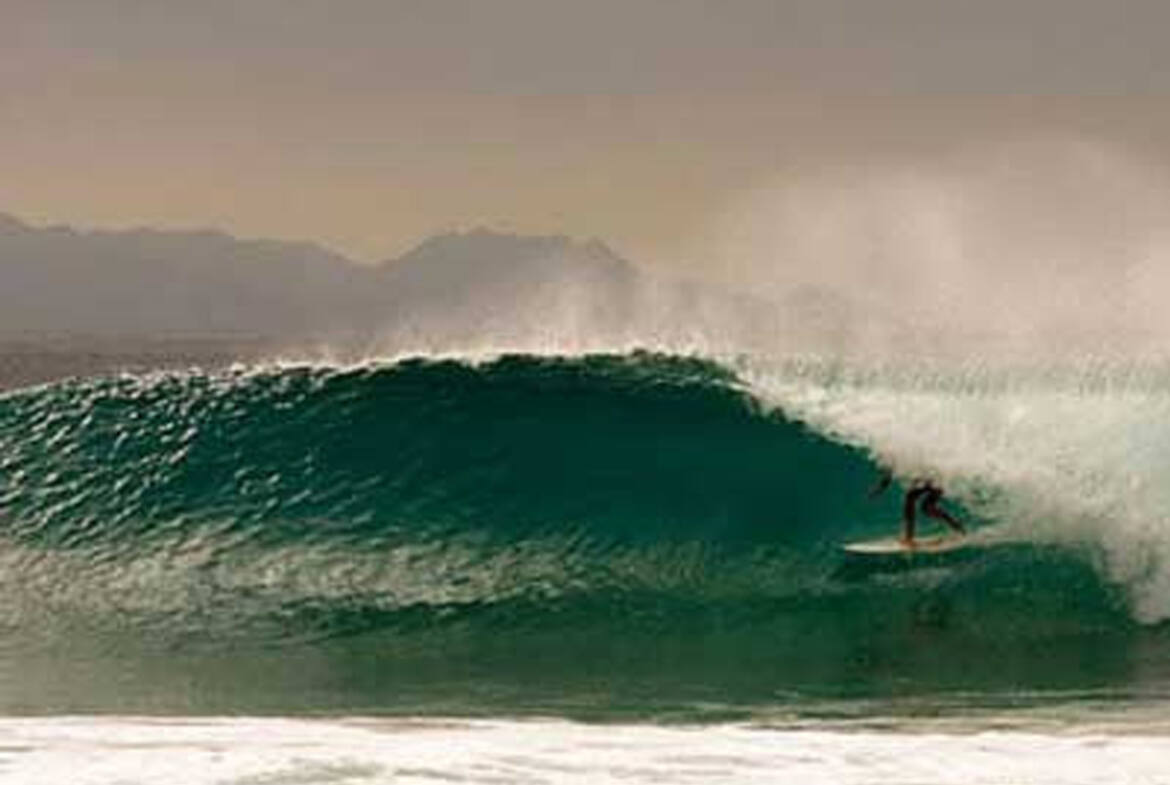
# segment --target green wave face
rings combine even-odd
[[[422,360],[344,370],[311,367],[73,381],[0,397],[0,587],[8,601],[0,673],[9,708],[273,710],[314,709],[471,713],[501,704],[517,711],[668,712],[684,707],[772,705],[793,695],[884,695],[945,690],[1091,689],[1162,683],[1150,653],[1163,651],[1162,632],[1132,624],[1123,597],[1083,554],[1022,544],[977,549],[935,559],[850,562],[837,546],[847,538],[888,535],[897,520],[897,494],[875,503],[865,496],[878,471],[866,455],[758,403],[727,370],[704,360],[636,354],[574,358],[506,357],[486,363]]]

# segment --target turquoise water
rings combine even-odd
[[[341,713],[462,716],[534,715],[606,720],[709,721],[804,717],[823,722],[882,714],[968,711],[998,716],[1020,707],[1156,704],[1170,688],[1170,637],[1159,613],[1161,521],[1139,530],[1134,504],[1146,498],[1133,478],[1157,478],[1163,466],[1150,430],[1126,420],[1135,407],[1160,423],[1161,377],[1130,378],[1123,390],[1094,376],[999,378],[843,372],[841,368],[795,364],[767,369],[693,358],[635,353],[578,357],[507,356],[477,362],[421,358],[351,367],[296,366],[79,379],[10,392],[0,398],[0,587],[5,598],[0,661],[0,711],[7,713]],[[1009,532],[951,556],[852,561],[837,546],[844,540],[889,535],[897,526],[901,494],[866,498],[881,465],[931,473],[947,486],[949,508],[983,533]],[[1136,462],[1118,474],[1074,458],[1103,429],[1112,429]],[[1076,428],[1048,426],[1062,411]]]

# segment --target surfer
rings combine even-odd
[[[954,531],[961,535],[965,534],[965,526],[938,505],[944,495],[942,489],[929,478],[916,478],[910,484],[905,493],[903,503],[903,527],[900,541],[909,548],[915,544],[916,521],[916,513],[919,507],[926,516],[943,522]],[[868,495],[872,498],[880,494],[891,484],[893,477],[892,472],[885,472]]]

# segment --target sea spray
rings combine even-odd
[[[1170,382],[1162,371],[1096,363],[1040,368],[927,365],[875,368],[829,377],[821,364],[769,366],[759,364],[743,370],[756,394],[826,434],[861,449],[905,478],[932,476],[995,529],[1000,539],[1061,545],[1102,561],[1104,574],[1127,591],[1135,618],[1146,623],[1157,623],[1170,616],[1170,491],[1164,478],[1170,473]]]

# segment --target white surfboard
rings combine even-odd
[[[938,553],[954,551],[970,545],[967,537],[955,534],[942,535],[916,538],[913,543],[909,545],[894,537],[848,543],[840,546],[846,551],[851,553],[876,556],[893,554]]]

